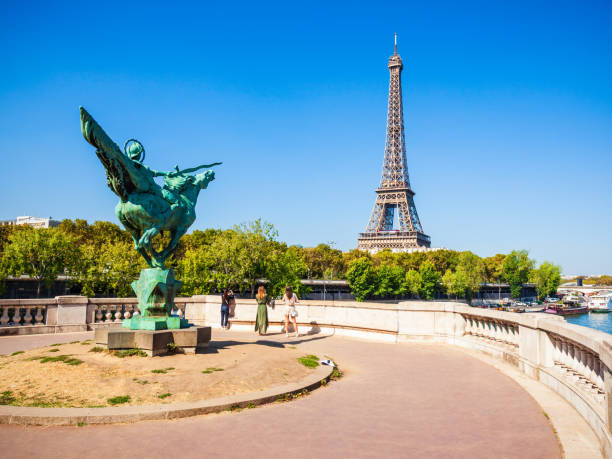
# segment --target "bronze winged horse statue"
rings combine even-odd
[[[88,112],[81,106],[80,111],[82,133],[87,141],[96,148],[96,153],[106,170],[108,186],[120,199],[115,209],[116,215],[134,240],[135,248],[145,259],[151,268],[163,268],[166,259],[174,252],[180,239],[195,220],[195,207],[199,193],[203,189],[215,178],[214,173],[211,169],[193,176],[188,173],[222,164],[215,163],[182,170],[175,166],[174,170],[166,172],[154,170],[143,164],[144,156],[144,146],[132,138],[126,145],[123,153]],[[159,252],[153,247],[152,239],[163,231],[169,231],[171,239],[168,245]],[[162,188],[154,181],[154,177],[164,177],[164,183]]]

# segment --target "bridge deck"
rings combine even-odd
[[[290,403],[275,404],[236,413],[226,413],[176,420],[119,425],[47,428],[11,426],[0,426],[0,449],[5,457],[114,457],[203,457],[210,454],[219,457],[454,457],[487,458],[517,457],[542,459],[561,456],[559,445],[550,424],[537,403],[515,382],[487,364],[452,346],[432,344],[386,344],[317,335],[287,339],[281,334],[266,336],[261,345],[294,344],[305,352],[331,356],[339,362],[345,375],[342,379]],[[58,342],[58,335],[38,335],[0,339],[0,354]],[[217,345],[232,346],[258,338],[253,334],[215,330],[212,336]],[[62,340],[88,338],[92,333],[62,335]]]

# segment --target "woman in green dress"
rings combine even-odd
[[[266,333],[268,326],[268,320],[267,307],[270,302],[270,299],[266,292],[265,288],[263,286],[259,286],[256,298],[258,307],[257,308],[257,313],[255,325],[255,331],[258,331],[259,335],[263,335]]]

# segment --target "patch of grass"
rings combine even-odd
[[[544,411],[542,411],[543,415],[549,420],[550,419],[548,414]]]
[[[74,366],[82,364],[83,362],[82,360],[74,358],[69,355],[61,355],[52,357],[50,356],[44,356],[31,359],[34,360],[38,360],[42,363],[55,362],[63,362],[66,364]]]
[[[48,352],[57,352],[60,350],[57,348],[52,348],[54,349],[49,349]]]
[[[319,359],[317,356],[313,355],[309,355],[298,358],[298,362],[309,368],[315,368],[320,365],[319,364]]]
[[[242,411],[243,408],[238,404],[235,404],[231,406],[227,409],[227,411],[238,412]]]
[[[18,355],[24,353],[24,351],[17,351],[15,352],[14,352],[10,355],[13,356]]]
[[[131,397],[129,395],[126,395],[122,396],[118,396],[107,399],[107,402],[111,405],[117,405],[127,403],[131,401]]]
[[[77,340],[78,341],[73,341],[68,344],[75,344],[81,342]]]
[[[171,396],[173,394],[169,393],[166,393],[158,395],[158,398],[163,399],[164,399]]]
[[[167,367],[169,368],[161,369],[157,369],[151,370],[152,373],[161,374],[166,374],[167,372],[176,369],[173,367]]]
[[[84,341],[83,341],[79,344],[83,345],[87,345],[91,344],[91,340],[86,340]]]
[[[51,344],[50,347],[60,346],[65,344],[67,343],[54,343],[56,344]]]
[[[104,348],[97,346],[95,346],[88,351],[90,352],[99,353],[104,351]]]
[[[211,370],[203,370],[202,373],[205,374],[209,374],[214,372]]]
[[[32,407],[49,408],[53,408],[64,407],[70,406],[64,402],[58,401],[38,399],[34,399],[29,403],[25,406]]]
[[[86,425],[86,423],[84,422],[77,422],[77,427],[82,427]]]
[[[9,405],[15,402],[17,400],[16,399],[13,395],[12,391],[8,390],[1,393],[0,394],[0,405]]]
[[[212,372],[219,371],[224,371],[224,369],[223,368],[209,367],[205,370],[208,371]]]
[[[255,408],[255,405],[252,403],[248,403],[246,406],[247,409],[251,409]]]
[[[139,349],[125,349],[127,350],[114,351],[113,354],[117,357],[122,358],[134,356],[145,357],[147,357],[147,353]]]
[[[168,343],[167,346],[168,351],[174,353],[178,352],[179,348],[175,343],[171,342],[172,343]]]

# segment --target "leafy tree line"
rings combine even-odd
[[[471,300],[486,282],[508,282],[512,297],[516,298],[520,296],[522,283],[534,282],[539,297],[543,298],[556,292],[561,280],[561,268],[549,262],[543,262],[536,269],[534,260],[530,259],[526,250],[514,251],[507,255],[499,254],[492,257],[482,258],[468,251],[462,252],[447,250],[439,250],[430,252],[402,253],[380,252],[375,255],[363,254],[349,263],[346,275],[353,293],[358,301],[373,298],[396,298],[408,296],[429,300],[441,295]]]
[[[560,267],[546,262],[537,268],[524,250],[482,258],[472,253],[448,250],[408,253],[394,253],[387,251],[371,254],[357,250],[342,252],[325,243],[314,247],[289,246],[278,240],[278,233],[271,224],[257,220],[226,230],[196,230],[182,238],[176,252],[167,262],[167,266],[175,268],[177,276],[183,283],[180,295],[209,294],[227,287],[253,297],[258,283],[265,282],[271,295],[281,295],[285,285],[292,285],[300,296],[307,290],[299,281],[304,278],[327,279],[347,279],[356,299],[391,299],[409,296],[429,300],[442,294],[458,298],[472,298],[484,282],[508,281],[515,297],[519,295],[521,283],[534,281],[540,295],[545,296],[555,291],[560,281]],[[49,229],[34,229],[27,226],[0,226],[0,279],[25,274],[36,280],[39,296],[43,286],[49,287],[59,274],[69,275],[75,289],[88,296],[132,296],[131,282],[138,277],[140,270],[147,267],[143,259],[133,249],[133,242],[128,233],[114,223],[98,221],[90,225],[84,220],[63,220],[58,227]],[[168,243],[168,235],[164,234],[155,240],[158,249]]]

